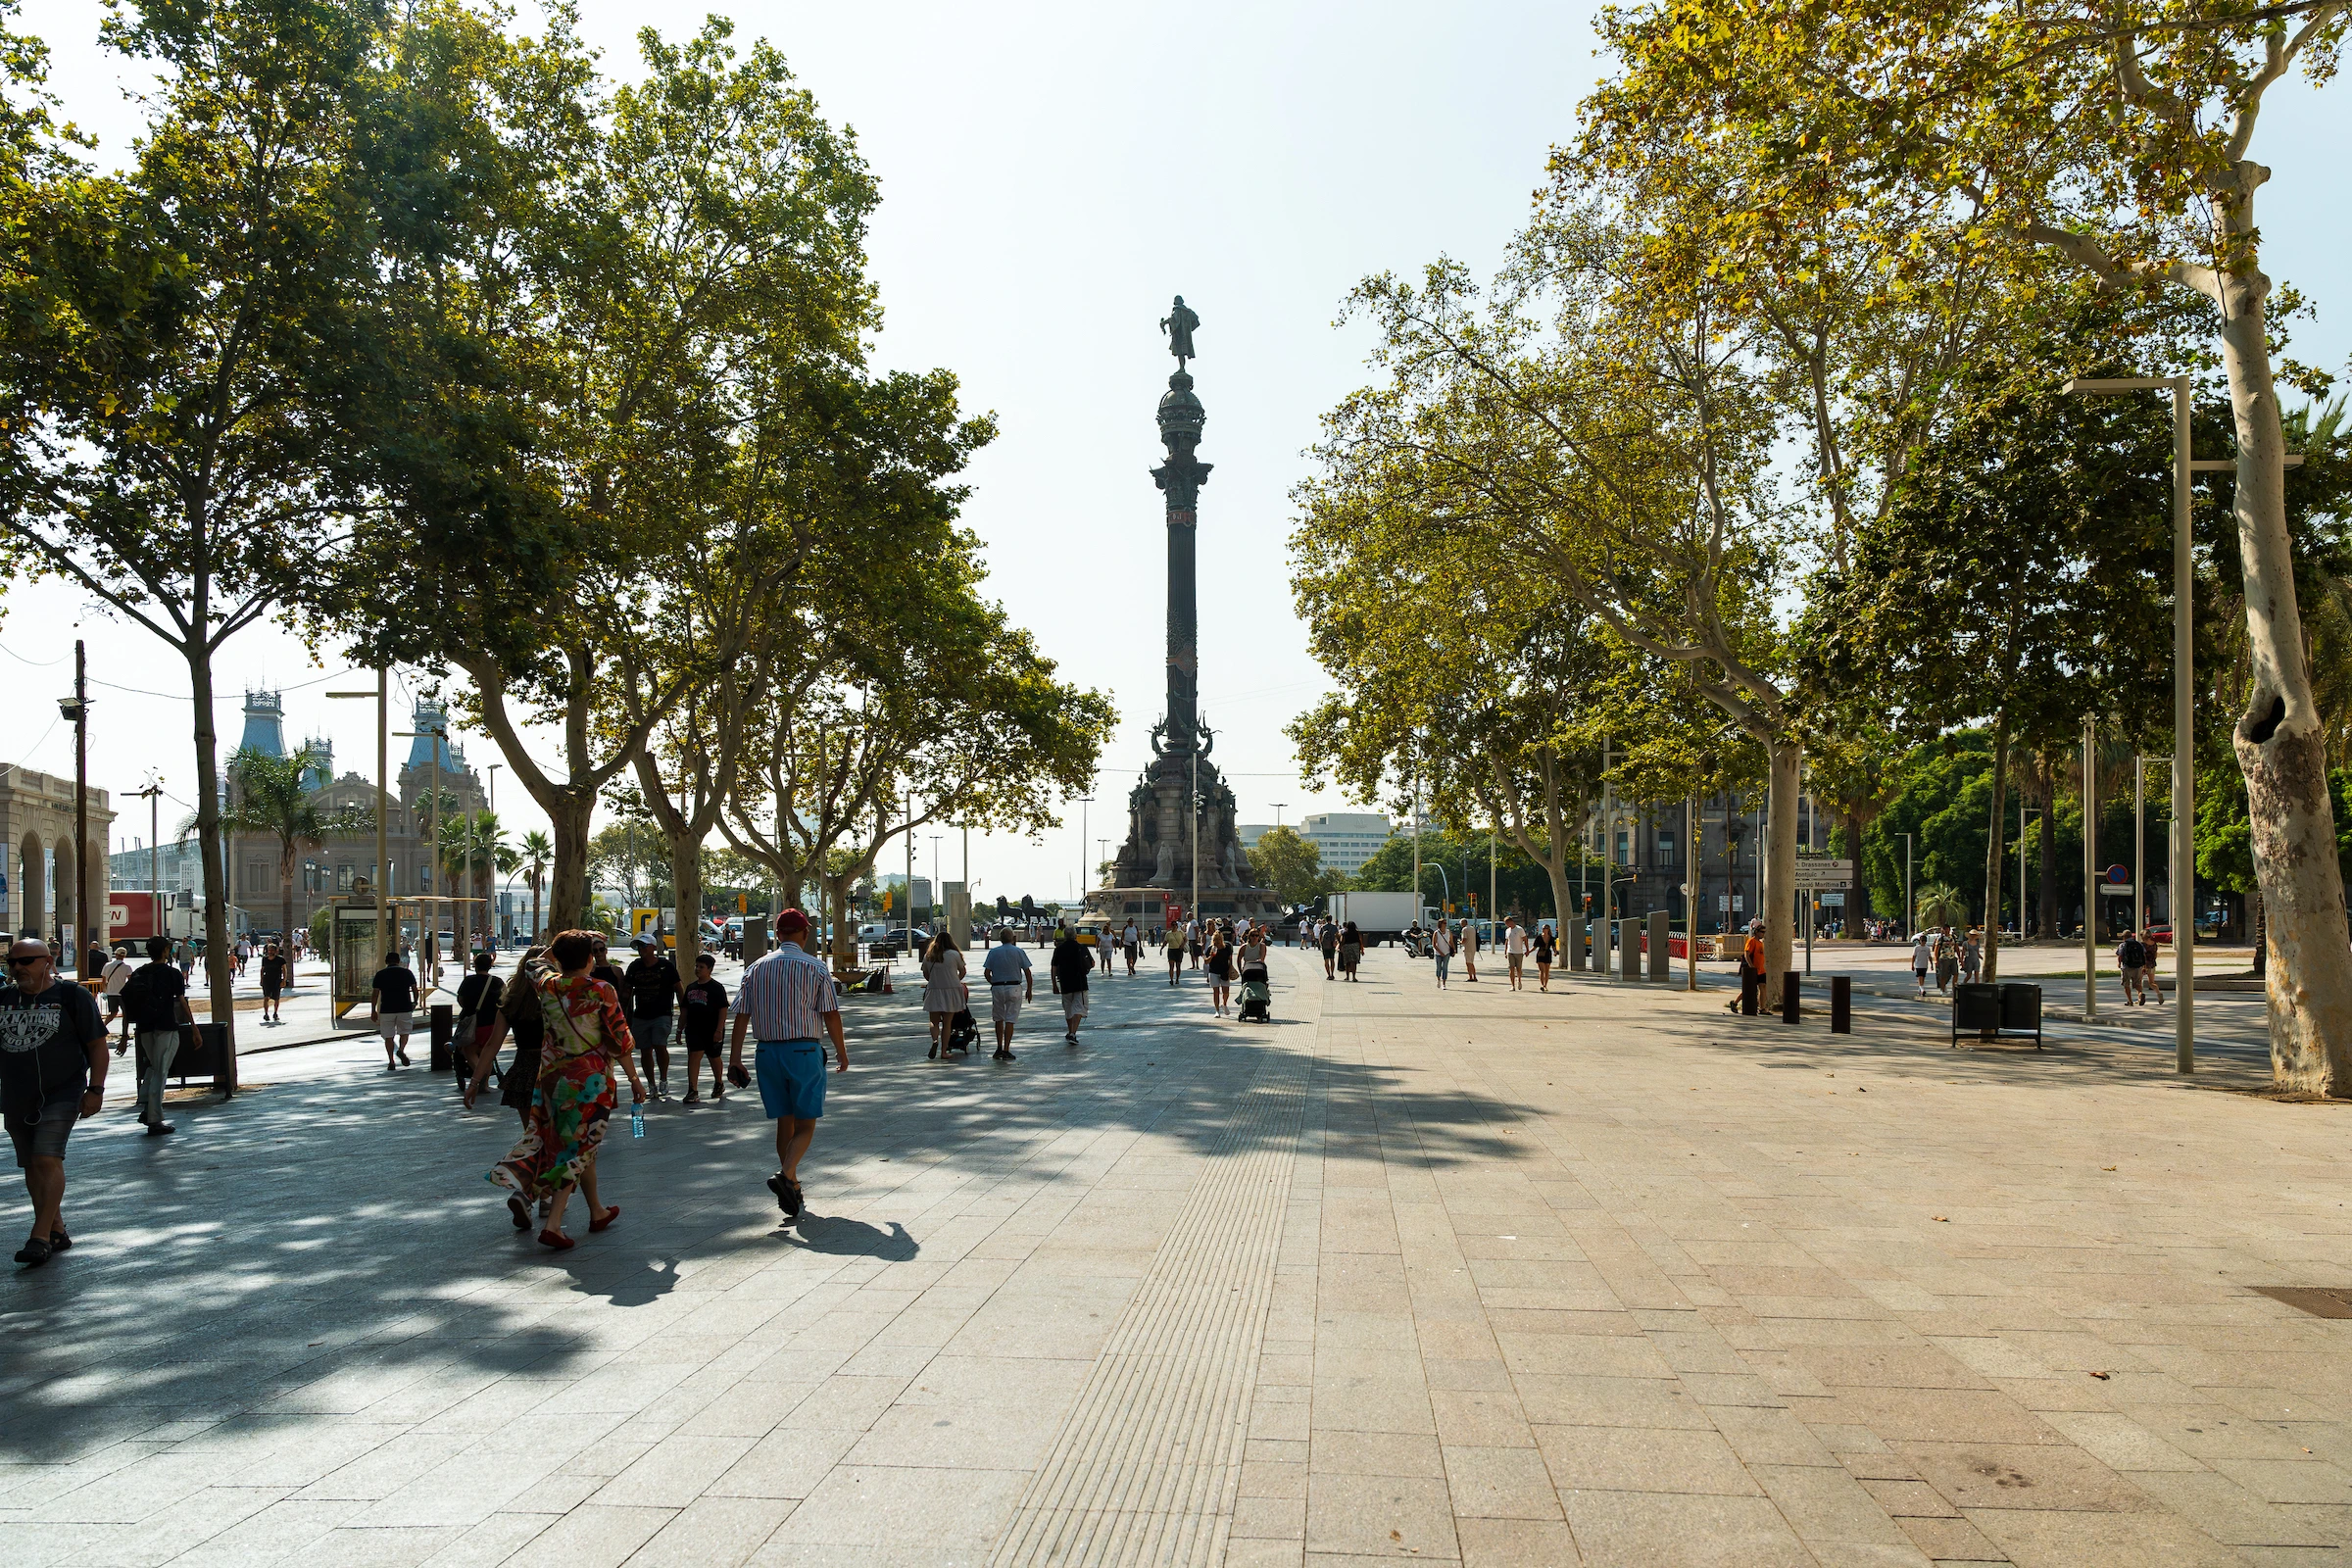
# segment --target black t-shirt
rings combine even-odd
[[[590,978],[612,986],[624,1013],[630,1012],[631,989],[624,980],[621,972],[608,961],[594,964],[589,971]]]
[[[264,956],[261,969],[261,979],[264,990],[276,990],[282,986],[286,959],[281,956]]]
[[[686,1038],[690,1044],[716,1045],[729,1004],[729,996],[723,984],[712,978],[689,983],[685,990],[684,1022]]]
[[[10,1120],[30,1120],[45,1102],[79,1099],[86,1085],[88,1069],[86,1044],[93,1039],[103,1041],[107,1031],[96,1003],[85,988],[66,981],[54,981],[48,989],[36,995],[13,988],[0,993],[0,1108]]]
[[[1089,977],[1094,967],[1093,952],[1072,938],[1062,938],[1057,941],[1049,966],[1059,988],[1064,993],[1083,992],[1089,990]]]
[[[457,1011],[461,1014],[482,1017],[497,1010],[503,994],[504,981],[494,974],[479,972],[467,976],[462,981],[457,994]]]
[[[646,1017],[669,1016],[673,1011],[677,993],[678,971],[673,960],[662,955],[652,957],[640,956],[631,962],[625,974],[633,997],[633,1015]]]
[[[172,962],[152,960],[136,968],[125,981],[121,996],[122,1004],[135,1028],[165,1030],[181,1027],[179,1003],[187,995],[187,978]]]
[[[379,1010],[385,1012],[407,1012],[415,1010],[417,980],[414,972],[402,965],[391,965],[380,970],[371,978],[371,989],[380,993]]]

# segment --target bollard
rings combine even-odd
[[[1587,944],[1588,921],[1583,917],[1569,917],[1565,923],[1564,948],[1567,968],[1573,972],[1585,972],[1588,966]]]
[[[437,1003],[430,1006],[430,1062],[432,1071],[439,1073],[453,1071],[453,1058],[450,1047],[454,1029],[454,1005],[446,1003]]]
[[[1646,918],[1647,963],[1648,981],[1662,983],[1671,979],[1670,935],[1670,917],[1666,910],[1652,910]]]
[[[1800,976],[1792,970],[1784,974],[1782,984],[1781,1009],[1784,1022],[1793,1025],[1800,1021]]]
[[[1740,974],[1740,1011],[1744,1016],[1753,1017],[1759,1014],[1759,976],[1743,961]]]
[[[1832,979],[1831,1032],[1838,1034],[1851,1034],[1851,978],[1843,975]]]

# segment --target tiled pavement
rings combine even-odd
[[[2251,1286],[2352,1286],[2337,1164],[2347,1113],[2180,1085],[2156,1054],[2092,1034],[1954,1056],[1930,1025],[1867,1013],[1859,1037],[1724,1016],[1718,998],[1601,984],[1544,998],[1485,983],[1434,994],[1425,968],[1384,950],[1348,987],[1281,953],[1275,1027],[1207,1022],[1200,993],[1141,976],[1102,984],[1086,1047],[1064,1051],[1041,1002],[1017,1067],[927,1063],[913,997],[857,1000],[857,1055],[807,1173],[816,1218],[783,1232],[761,1185],[769,1128],[750,1105],[656,1108],[646,1141],[614,1140],[605,1168],[622,1224],[557,1259],[518,1240],[480,1174],[512,1135],[505,1115],[460,1118],[425,1075],[367,1071],[368,1040],[260,1057],[272,1083],[226,1107],[181,1106],[179,1138],[143,1142],[114,1110],[73,1146],[74,1251],[0,1290],[0,1563],[873,1564],[1092,1562],[1835,1563],[2335,1563],[2352,1536],[2352,1323],[2306,1316]]]

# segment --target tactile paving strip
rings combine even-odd
[[[1303,1052],[1270,1051],[1209,1165],[1117,1325],[1047,1460],[1031,1483],[992,1561],[1001,1568],[1053,1564],[1213,1564],[1221,1559],[1235,1507],[1252,1392],[1313,1061]]]

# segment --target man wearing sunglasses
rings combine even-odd
[[[57,979],[49,947],[39,939],[25,938],[13,943],[7,960],[14,988],[0,993],[0,1109],[34,1209],[31,1236],[14,1260],[34,1267],[73,1244],[62,1219],[65,1147],[75,1120],[93,1115],[101,1108],[108,1065],[106,1026],[88,990]]]

